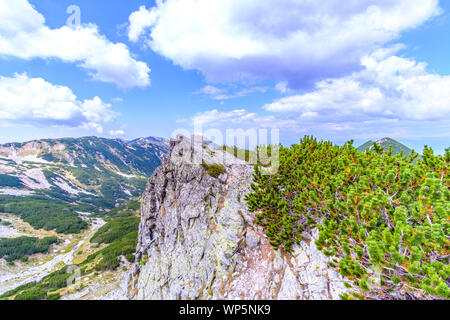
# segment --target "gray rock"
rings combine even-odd
[[[316,249],[314,241],[295,246],[292,254],[282,254],[273,250],[262,230],[254,224],[255,216],[247,210],[244,197],[250,190],[253,168],[228,153],[212,149],[211,143],[197,136],[192,139],[180,136],[170,142],[170,152],[150,179],[143,197],[136,260],[129,288],[130,298],[137,299],[339,299],[339,295],[346,291],[342,277],[328,266],[326,257]],[[208,176],[201,163],[222,165],[228,172],[218,178]]]

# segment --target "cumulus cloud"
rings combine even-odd
[[[287,137],[297,137],[307,134],[337,141],[345,141],[351,139],[371,139],[387,136],[398,138],[417,139],[427,137],[450,137],[450,77],[431,73],[426,70],[426,64],[405,58],[391,55],[396,48],[386,48],[364,57],[361,63],[365,69],[342,78],[324,80],[317,83],[314,90],[303,94],[288,95],[263,106],[257,113],[242,109],[225,112],[212,110],[197,114],[191,119],[205,127],[227,128],[231,126],[279,128]]]
[[[139,10],[134,12],[130,15],[129,20],[128,36],[130,41],[134,42],[138,41],[143,31],[153,25],[157,16],[157,12],[153,10],[147,10],[145,6],[140,6]]]
[[[0,0],[0,55],[10,56],[24,59],[41,58],[45,59],[58,58],[65,62],[76,63],[88,72],[92,79],[104,82],[115,83],[119,88],[145,87],[150,84],[149,74],[150,70],[146,63],[135,60],[124,43],[112,43],[104,36],[100,34],[96,25],[91,24],[75,27],[64,26],[57,29],[51,29],[45,25],[45,18],[31,6],[27,0],[16,0],[12,1]]]
[[[360,58],[378,48],[397,38],[402,31],[419,26],[427,20],[441,12],[437,0],[387,0],[383,1],[371,0],[347,1],[343,6],[341,0],[308,1],[304,0],[214,0],[158,0],[153,8],[141,7],[129,17],[129,39],[134,42],[142,38],[152,49],[185,69],[196,69],[204,73],[209,81],[239,81],[249,79],[269,79],[287,83],[290,88],[298,88],[308,86],[322,79],[339,77],[361,69]]]
[[[304,94],[287,96],[264,106],[266,110],[274,112],[292,112],[300,114],[313,114],[317,117],[323,119],[347,120],[352,119],[359,120],[388,119],[410,120],[414,121],[450,119],[450,77],[426,72],[426,63],[417,63],[416,61],[396,56],[384,57],[382,53],[376,51],[374,55],[363,57],[362,64],[366,69],[343,78],[326,80],[317,83],[315,90]]]
[[[27,122],[37,124],[41,124],[60,125],[72,127],[79,127],[91,130],[92,128],[99,133],[103,132],[103,128],[102,123],[106,123],[111,121],[119,115],[111,109],[111,105],[103,102],[98,96],[91,99],[79,100],[70,88],[52,84],[41,78],[32,78],[25,74],[15,74],[14,77],[6,77],[0,76],[0,114],[0,120]]]

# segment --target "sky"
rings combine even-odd
[[[303,135],[311,135],[340,144],[355,139],[355,145],[389,136],[419,151],[427,144],[441,154],[450,144],[450,1],[426,0],[370,0],[348,1],[344,6],[340,0],[168,0],[164,1],[134,0],[127,1],[113,0],[0,0],[0,143],[25,141],[44,138],[76,137],[93,135],[111,138],[131,139],[148,136],[170,137],[181,130],[192,132],[200,127],[203,132],[227,131],[231,129],[279,131],[279,141],[285,145],[296,143]]]

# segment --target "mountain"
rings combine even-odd
[[[400,153],[402,151],[405,156],[408,156],[412,150],[406,146],[395,140],[390,138],[386,137],[375,142],[371,140],[368,141],[359,147],[358,148],[359,151],[364,152],[368,148],[366,147],[372,148],[374,143],[376,143],[381,146],[386,150],[388,149],[390,145],[392,145],[392,149],[394,154]]]
[[[140,195],[144,189],[147,178],[160,164],[162,157],[168,152],[168,143],[166,139],[151,137],[138,139],[128,142],[117,139],[109,139],[94,137],[51,139],[38,140],[22,143],[11,143],[0,145],[0,195],[6,196],[35,197],[42,199],[52,199],[74,204],[87,204],[92,205],[99,209],[113,208],[117,203]]]

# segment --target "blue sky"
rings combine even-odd
[[[368,140],[389,136],[419,150],[427,143],[440,153],[450,145],[450,5],[448,1],[426,0],[388,0],[379,5],[379,1],[361,0],[343,8],[337,0],[316,2],[297,0],[266,1],[242,0],[127,1],[84,0],[0,0],[0,143],[35,139],[93,135],[130,139],[143,136],[170,136],[177,129],[193,130],[193,122],[201,123],[204,129],[251,128],[279,129],[282,144],[296,143],[306,133],[339,143],[354,139],[358,145]],[[66,26],[69,5],[80,7],[81,25]]]

